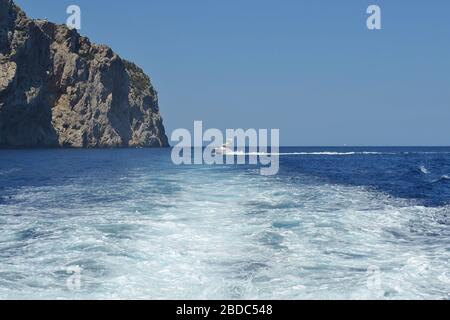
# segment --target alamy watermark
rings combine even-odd
[[[264,176],[276,175],[279,170],[279,129],[246,129],[226,129],[225,136],[220,129],[212,129],[204,130],[202,121],[195,121],[193,136],[188,129],[178,129],[174,131],[171,136],[171,140],[177,143],[172,150],[171,158],[174,164],[179,165],[204,165],[224,164],[231,165],[237,164],[240,165],[248,164],[253,165],[261,165],[260,172]]]
[[[67,7],[66,12],[69,16],[66,21],[66,24],[69,29],[75,29],[80,30],[81,28],[81,8],[77,5],[71,5]]]
[[[69,291],[77,291],[81,289],[81,275],[83,270],[80,266],[76,265],[77,266],[70,266],[66,269],[66,273],[70,275],[67,279],[66,281],[66,285]]]
[[[377,5],[370,5],[367,9],[366,13],[370,15],[367,19],[366,25],[369,30],[380,30],[382,29],[381,20],[381,8]]]
[[[367,276],[366,285],[367,287],[374,297],[378,299],[383,298],[384,294],[384,292],[381,287],[382,283],[381,275],[381,271],[379,267],[377,266],[372,265],[367,268]]]
[[[366,21],[366,25],[369,30],[382,30],[381,19],[381,8],[377,5],[373,4],[368,6],[366,12],[369,16]],[[69,15],[66,21],[66,24],[69,29],[74,29],[81,30],[81,9],[79,5],[72,4],[67,7],[66,12]]]

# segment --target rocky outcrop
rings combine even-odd
[[[57,25],[47,21],[30,19],[10,0],[0,0],[0,146],[17,147],[69,147],[84,148],[133,147],[163,147],[169,145],[159,111],[157,93],[151,84],[149,77],[136,65],[122,59],[109,48],[105,46],[92,44],[87,38],[80,36],[76,30],[70,30],[64,25]]]

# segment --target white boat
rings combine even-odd
[[[232,149],[232,142],[230,139],[225,145],[224,143],[221,147],[215,148],[213,149],[215,154],[220,155],[227,155],[234,154],[234,152]]]

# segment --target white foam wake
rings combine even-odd
[[[304,155],[317,155],[334,156],[338,156],[361,155],[375,155],[392,154],[396,154],[394,153],[371,152],[283,152],[279,153],[271,152],[244,152],[236,151],[238,152],[227,153],[227,155],[240,156],[260,156],[258,155],[267,156],[281,156]]]
[[[277,152],[279,153],[271,152],[249,152],[237,151],[233,152],[227,153],[227,155],[241,156],[261,155],[270,156],[285,156],[300,155],[304,155],[308,156],[309,155],[318,156],[322,155],[327,156],[340,156],[363,155],[413,155],[418,154],[416,155],[435,154],[449,154],[450,152],[386,152],[364,151],[340,152],[329,151],[313,152]]]
[[[449,208],[426,208],[357,187],[315,183],[310,177],[304,176],[301,184],[234,170],[219,171],[200,166],[189,170],[158,170],[137,168],[124,174],[120,179],[99,185],[82,180],[66,185],[24,187],[14,198],[12,204],[2,205],[0,229],[0,298],[163,299],[315,299],[389,298],[417,299],[448,298],[448,226],[441,223]],[[70,291],[66,289],[67,266],[79,266],[83,269],[81,291]]]

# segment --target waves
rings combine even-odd
[[[436,179],[431,181],[432,184],[443,182],[449,182],[450,180],[450,175],[443,175]],[[423,165],[422,165],[418,167],[418,171],[422,174],[425,175],[429,175],[432,173]]]
[[[450,204],[426,206],[417,196],[410,198],[405,196],[426,191],[416,188],[426,183],[429,190],[425,195],[442,194],[447,189],[448,171],[440,157],[412,159],[410,163],[390,156],[374,158],[372,154],[346,159],[335,154],[321,155],[334,161],[306,156],[308,161],[294,157],[285,160],[283,173],[274,177],[263,177],[247,166],[205,166],[177,167],[171,164],[169,154],[162,156],[154,150],[134,150],[97,152],[95,161],[72,161],[76,151],[56,157],[48,150],[48,159],[55,159],[50,167],[45,158],[32,159],[31,163],[21,163],[25,157],[17,157],[17,167],[30,168],[24,173],[37,179],[18,186],[15,175],[0,178],[0,187],[7,187],[10,199],[0,205],[0,298],[75,299],[394,299],[447,299],[450,285],[448,240],[450,236]],[[71,291],[66,287],[67,268],[78,265],[82,269],[81,290]],[[398,191],[402,185],[411,185],[400,193],[391,192],[383,183]],[[429,182],[439,177],[444,180],[432,186]],[[336,179],[336,173],[341,173],[342,180]],[[368,186],[375,182],[380,188]]]
[[[189,171],[166,171],[156,172],[140,169],[117,181],[112,179],[100,189],[81,180],[77,184],[47,188],[31,187],[21,190],[21,205],[4,207],[0,229],[1,268],[0,285],[0,298],[16,298],[20,297],[106,299],[126,298],[181,299],[266,299],[444,298],[448,287],[444,276],[448,266],[443,262],[449,231],[448,226],[440,224],[443,209],[422,207],[359,187],[349,187],[332,184],[317,184],[304,175],[302,184],[261,177],[244,170],[221,171],[195,168]],[[66,269],[75,264],[83,269],[81,290],[72,293],[65,287]],[[69,211],[57,200],[73,196],[82,199],[100,199],[105,195],[123,194],[121,201],[80,201]],[[369,285],[375,271],[380,278],[381,286],[374,288]],[[15,216],[19,212],[27,212],[26,216]],[[426,235],[434,234],[432,243]]]
[[[0,176],[5,176],[20,172],[22,170],[19,168],[11,168],[13,169],[4,170],[0,170]]]
[[[450,182],[450,176],[448,175],[444,175],[442,176],[438,179],[433,181],[433,183],[435,183]]]
[[[443,175],[438,178],[430,182],[432,183],[435,184],[433,183],[445,182],[449,182],[450,180],[450,175]],[[424,166],[420,166],[418,170],[419,170],[419,172],[425,175],[429,175],[432,173]]]
[[[423,165],[419,167],[419,171],[424,174],[428,174],[430,173],[428,169],[424,166]]]

